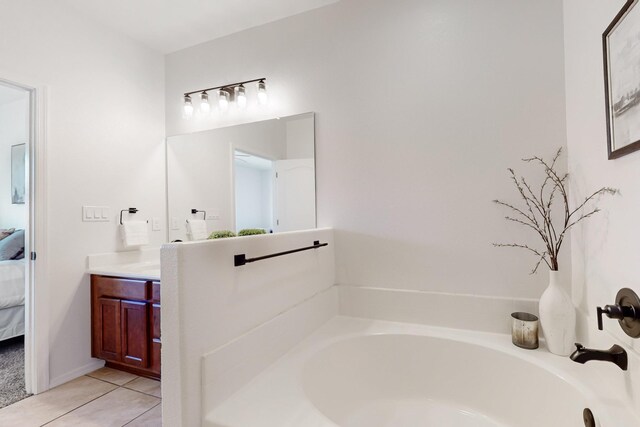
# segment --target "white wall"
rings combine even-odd
[[[29,94],[25,92],[19,98],[6,103],[0,104],[0,228],[9,228],[24,229],[28,220],[26,204],[12,204],[11,185],[11,146],[28,142],[29,134]]]
[[[630,287],[640,294],[640,223],[637,216],[640,211],[640,152],[633,153],[616,160],[607,160],[607,145],[603,69],[602,34],[625,2],[621,0],[606,2],[574,0],[564,0],[567,107],[567,128],[570,168],[573,178],[572,196],[575,202],[585,197],[588,192],[604,186],[619,188],[620,196],[603,198],[599,204],[604,212],[586,222],[572,233],[573,293],[575,302],[590,317],[588,329],[595,329],[595,306],[615,303],[616,292],[623,287]],[[631,343],[630,339],[623,334],[616,321],[605,320],[605,328],[625,342]],[[639,344],[634,342],[635,349],[640,350]]]
[[[334,265],[334,243],[332,230],[324,229],[167,245],[162,248],[162,300],[163,424],[170,426],[200,426],[201,410],[212,402],[202,402],[202,391],[215,394],[218,398],[231,391],[232,384],[238,388],[240,377],[247,381],[267,364],[287,352],[286,343],[291,347],[337,313],[338,305],[336,292],[318,306],[306,311],[271,330],[268,339],[262,334],[246,342],[226,357],[226,369],[221,372],[218,364],[208,365],[220,376],[205,377],[202,373],[203,355],[237,343],[270,321],[333,287],[335,274]],[[327,247],[234,267],[234,255],[244,253],[248,258],[311,245],[315,239],[328,243]],[[312,320],[304,317],[306,313],[312,314]],[[232,381],[227,373],[237,378]]]
[[[603,212],[572,231],[572,270],[574,303],[579,307],[578,326],[578,340],[592,348],[608,348],[615,343],[623,344],[629,353],[629,371],[615,375],[602,364],[593,366],[606,382],[615,381],[619,392],[615,400],[629,402],[640,412],[640,342],[625,335],[616,320],[604,319],[604,333],[597,330],[596,307],[614,303],[619,288],[628,287],[640,293],[640,247],[638,213],[640,209],[640,151],[615,160],[607,160],[607,145],[602,42],[601,35],[625,2],[621,0],[602,2],[594,0],[564,0],[566,95],[566,110],[570,173],[572,177],[571,196],[575,204],[592,191],[603,186],[619,188],[621,195],[604,198],[598,202]]]
[[[116,223],[117,210],[132,206],[140,208],[140,218],[157,217],[165,219],[164,178],[164,61],[161,55],[67,10],[60,3],[41,0],[10,1],[0,0],[0,77],[35,86],[46,86],[48,99],[47,147],[48,227],[46,231],[49,271],[36,287],[46,288],[50,297],[50,376],[53,384],[67,380],[93,366],[90,354],[90,301],[89,277],[84,273],[87,254],[114,251],[122,248]],[[113,219],[108,223],[81,223],[82,204],[111,206]],[[152,233],[151,241],[156,244],[163,242],[166,236],[164,226],[162,231]]]
[[[167,145],[167,167],[168,177],[167,184],[170,228],[169,235],[170,241],[179,240],[188,241],[186,219],[193,218],[202,219],[204,214],[191,215],[191,209],[205,210],[208,217],[215,216],[219,219],[206,221],[208,232],[220,230],[233,230],[235,226],[233,207],[234,194],[232,176],[233,147],[226,139],[212,140],[210,133],[196,133],[191,135],[178,136],[169,139]]]
[[[344,0],[336,4],[170,54],[166,59],[166,125],[169,136],[228,124],[311,111],[316,112],[318,224],[336,228],[338,281],[342,284],[520,297],[538,297],[548,282],[547,274],[527,275],[534,261],[525,253],[491,248],[491,241],[537,241],[528,231],[506,225],[502,217],[504,213],[490,202],[496,198],[517,200],[508,180],[506,167],[519,167],[521,157],[534,154],[550,156],[565,140],[562,9],[561,1],[448,0]],[[267,109],[252,108],[207,120],[182,120],[181,94],[189,89],[266,76],[271,101]]]

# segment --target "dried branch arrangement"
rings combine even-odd
[[[557,170],[557,162],[563,152],[561,147],[555,155],[550,163],[539,157],[526,158],[521,160],[528,163],[535,163],[543,167],[545,172],[545,178],[539,189],[535,191],[524,177],[518,177],[513,169],[509,168],[510,177],[524,203],[521,207],[497,199],[492,202],[510,209],[511,214],[504,217],[508,221],[514,222],[531,229],[541,238],[544,244],[544,249],[540,250],[525,244],[509,243],[492,243],[496,247],[507,247],[524,249],[536,255],[538,260],[530,274],[535,274],[543,261],[553,271],[558,271],[558,256],[563,242],[571,228],[580,222],[600,212],[599,208],[592,206],[593,201],[603,195],[614,195],[618,193],[617,189],[606,187],[601,188],[587,197],[574,209],[570,209],[567,188],[569,173],[560,174]],[[565,216],[561,219],[552,217],[552,206],[558,197],[563,204]]]

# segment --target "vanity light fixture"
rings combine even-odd
[[[212,109],[209,100],[208,92],[216,91],[218,96],[218,104],[220,111],[225,111],[229,108],[229,104],[234,101],[238,108],[243,109],[247,106],[247,98],[245,85],[249,83],[257,83],[257,96],[259,105],[266,105],[268,102],[268,98],[266,86],[266,77],[214,87],[184,93],[184,116],[188,118],[192,117],[194,110],[192,102],[191,95],[200,94],[201,103],[200,104],[200,112],[204,115],[208,115]]]
[[[259,81],[258,86],[258,100],[261,105],[266,105],[268,102],[268,98],[265,81],[263,79]]]
[[[245,88],[243,84],[241,84],[235,88],[235,94],[236,102],[239,108],[243,109],[246,107],[247,101]]]
[[[200,111],[202,114],[207,115],[209,114],[211,110],[208,95],[205,91],[201,93],[201,98]]]
[[[185,94],[184,99],[184,106],[183,108],[185,117],[190,118],[193,114],[193,107],[192,103],[191,98],[189,95]]]
[[[229,93],[224,89],[219,89],[218,92],[218,99],[219,107],[221,111],[225,111],[228,109],[229,103]]]

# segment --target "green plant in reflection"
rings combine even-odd
[[[235,233],[229,230],[223,230],[219,231],[215,231],[210,234],[208,238],[209,239],[216,239],[225,238],[236,237]]]
[[[243,229],[238,232],[238,236],[246,236],[253,235],[266,234],[266,231],[263,229]]]

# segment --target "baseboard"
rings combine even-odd
[[[116,362],[110,361],[105,362],[105,367],[130,373],[137,376],[148,378],[156,380],[161,380],[161,376],[159,373],[151,371],[150,369],[140,368],[123,363]]]
[[[87,374],[103,367],[105,363],[103,360],[93,359],[91,362],[84,365],[60,376],[50,379],[49,388],[53,388],[68,382],[79,377]]]

